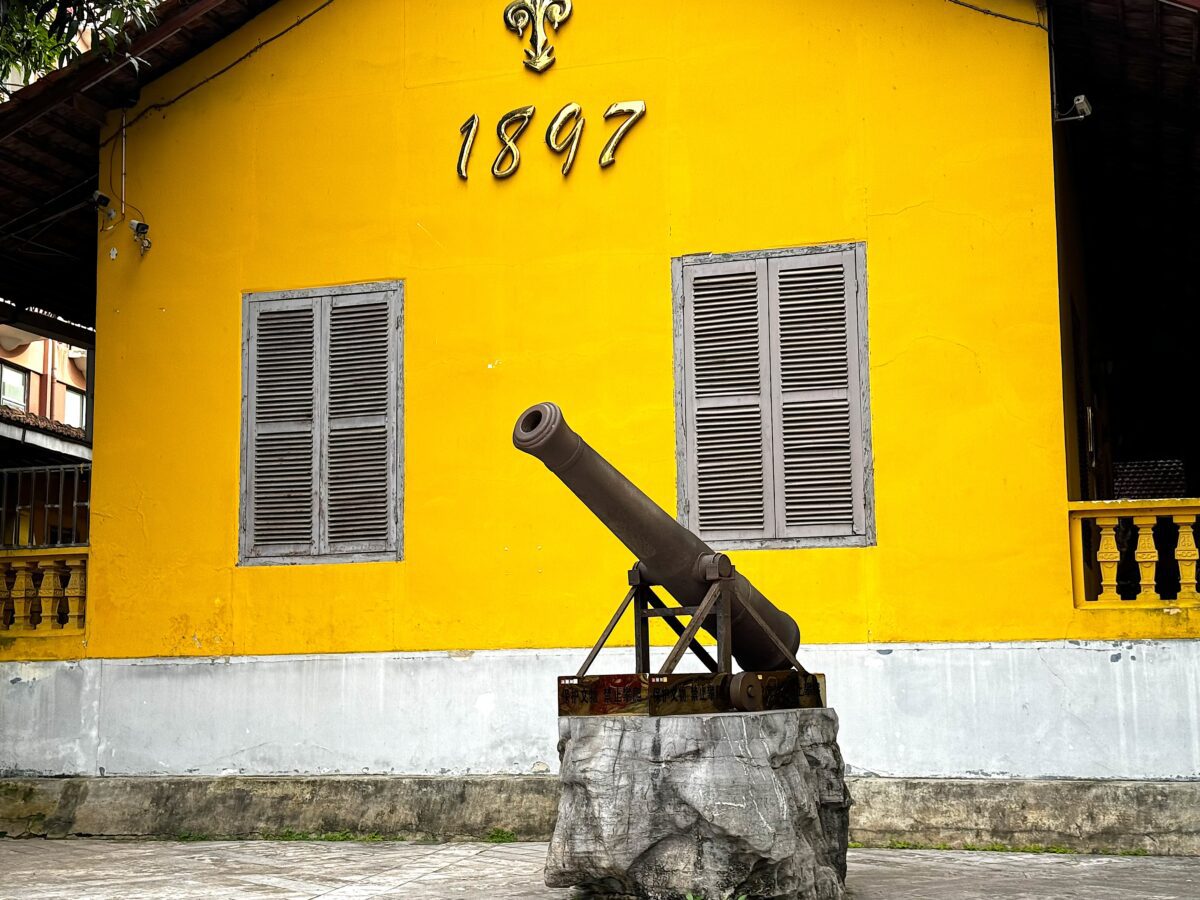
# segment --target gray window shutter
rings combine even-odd
[[[767,267],[765,261],[746,260],[684,267],[685,422],[688,486],[687,523],[708,539],[752,539],[772,536],[775,505],[770,455],[772,423],[770,412],[767,295]]]
[[[395,551],[399,543],[398,464],[399,329],[400,320],[397,290],[332,296],[327,305],[327,365],[325,375],[321,422],[322,442],[323,552],[338,554]]]
[[[317,509],[315,420],[317,323],[316,306],[311,298],[251,304],[247,355],[247,417],[248,427],[246,556],[308,556],[316,551],[318,513]]]
[[[854,250],[770,258],[769,269],[772,358],[773,427],[777,438],[774,450],[775,528],[777,537],[832,536],[866,534],[864,460],[859,355],[857,266]]]

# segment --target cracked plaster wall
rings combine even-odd
[[[545,773],[557,770],[554,678],[575,671],[583,653],[577,649],[407,654],[372,654],[0,663],[0,775],[383,774],[440,775]],[[1200,778],[1200,641],[1141,641],[966,644],[816,645],[802,646],[801,661],[827,675],[829,700],[841,718],[841,746],[851,774],[905,777],[969,777],[1165,779]],[[596,672],[628,670],[630,650],[602,653]]]

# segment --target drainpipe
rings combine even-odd
[[[47,392],[48,398],[45,417],[54,421],[54,404],[56,384],[56,370],[57,342],[48,339],[46,343],[49,355],[49,383]]]
[[[52,378],[48,374],[52,366],[50,345],[52,343],[49,338],[43,338],[43,361],[40,373],[42,382],[40,392],[39,414],[48,417],[46,414],[49,407],[50,390],[48,386]]]

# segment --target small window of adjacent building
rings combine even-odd
[[[29,373],[22,369],[7,365],[0,365],[0,401],[3,405],[22,410],[27,410],[28,406]]]
[[[240,555],[242,563],[339,562],[400,559],[402,555],[402,284],[391,282],[311,290],[247,294],[244,303],[244,399]]]
[[[874,535],[866,345],[865,248],[860,245],[687,258],[674,261],[676,293],[680,520],[706,540],[727,548],[824,546],[864,546],[874,543]]]
[[[82,429],[85,425],[86,395],[82,392],[67,387],[65,394],[65,401],[64,420],[65,424]]]

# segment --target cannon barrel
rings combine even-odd
[[[697,569],[697,560],[714,551],[696,535],[684,528],[620,473],[569,427],[556,403],[540,403],[526,410],[518,419],[512,435],[515,447],[540,459],[636,557],[651,581],[666,588],[682,606],[700,605],[709,587]],[[790,669],[792,664],[745,609],[750,605],[793,653],[799,646],[799,629],[792,618],[774,606],[742,575],[736,572],[731,617],[731,649],[739,665],[748,672]]]

